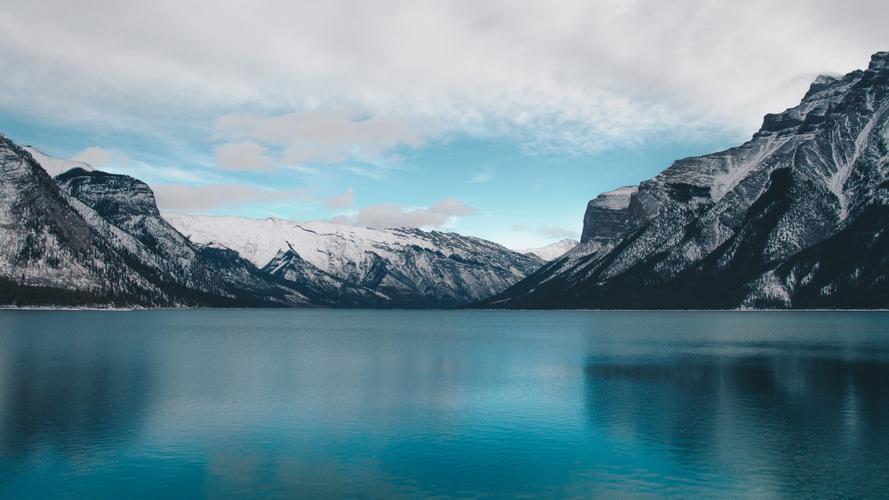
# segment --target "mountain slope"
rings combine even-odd
[[[690,308],[787,307],[889,307],[881,295],[887,276],[886,260],[877,254],[882,244],[881,218],[887,203],[887,176],[889,153],[889,52],[875,53],[867,70],[854,71],[842,77],[818,77],[798,106],[765,117],[761,129],[744,145],[714,154],[679,160],[653,179],[610,196],[621,203],[591,202],[586,214],[581,246],[489,301],[493,307]]]
[[[126,255],[107,243],[87,221],[68,203],[56,184],[27,151],[0,134],[0,253],[0,302],[36,304],[129,304],[170,305],[170,299],[159,287],[131,268]]]
[[[228,249],[216,247],[195,245],[173,228],[160,216],[153,193],[145,183],[128,176],[74,168],[54,178],[70,204],[110,242],[137,257],[142,272],[169,287],[177,288],[170,293],[198,304],[223,305],[228,301],[233,305],[294,305],[310,301],[301,294],[283,286]]]
[[[372,301],[382,300],[391,306],[406,307],[453,307],[485,299],[523,278],[541,265],[540,259],[514,252],[494,243],[482,239],[435,231],[429,232],[416,229],[373,229],[318,222],[300,223],[278,219],[257,220],[234,217],[219,217],[164,214],[171,224],[194,241],[202,243],[217,243],[233,249],[245,258],[275,275],[309,282],[305,269],[311,269],[310,275],[331,277],[341,282],[341,286],[353,290],[363,288],[372,293]],[[281,261],[285,256],[292,266],[288,268]]]
[[[159,216],[151,190],[143,183],[129,177],[88,170],[77,164],[38,155],[40,159],[65,172],[53,180],[29,152],[0,134],[0,304],[35,305],[64,305],[164,307],[192,305],[229,306],[242,305],[303,305],[309,300],[283,281],[262,272],[231,250],[193,245]]]

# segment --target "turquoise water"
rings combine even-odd
[[[0,498],[44,498],[50,496],[98,498],[182,497],[479,496],[767,496],[887,497],[889,485],[889,313],[760,313],[440,311],[209,310],[100,312],[0,311]]]

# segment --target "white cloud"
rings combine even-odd
[[[475,209],[456,199],[450,198],[440,201],[426,208],[414,208],[406,209],[394,204],[382,204],[370,206],[363,208],[353,215],[347,216],[337,216],[330,220],[333,222],[367,227],[380,228],[409,227],[426,228],[437,228],[450,224],[458,217],[474,214]]]
[[[345,192],[339,195],[328,198],[325,203],[328,208],[335,209],[343,209],[352,208],[354,205],[354,193],[352,188],[348,188]]]
[[[279,190],[270,190],[242,184],[213,184],[197,186],[178,184],[158,184],[152,186],[159,208],[165,211],[184,212],[191,213],[254,204],[269,203],[289,201],[308,201],[309,197],[308,193],[301,189]]]
[[[85,149],[75,155],[71,160],[84,162],[96,168],[99,168],[108,164],[111,160],[111,154],[103,148],[97,146],[93,146]]]
[[[228,114],[217,119],[214,137],[218,139],[252,140],[283,147],[282,162],[293,165],[337,163],[347,160],[358,160],[366,162],[379,162],[387,152],[399,146],[417,147],[423,144],[426,138],[418,129],[405,120],[388,117],[371,117],[348,111],[336,110],[332,111],[310,111],[269,116],[261,116],[241,114]]]
[[[432,205],[428,210],[434,213],[443,214],[449,216],[463,216],[473,214],[476,210],[457,199],[453,198],[446,198]]]
[[[578,239],[580,235],[577,231],[567,228],[555,225],[547,225],[534,227],[530,227],[525,225],[516,225],[512,227],[512,231],[531,233],[550,240],[555,239]]]
[[[522,143],[530,151],[585,152],[659,137],[706,133],[714,126],[746,134],[757,126],[763,114],[795,104],[817,72],[844,72],[865,66],[870,53],[889,48],[889,3],[881,0],[811,0],[720,2],[640,0],[564,1],[527,0],[518,8],[508,0],[458,0],[446,2],[384,1],[361,5],[344,0],[270,3],[259,9],[234,1],[215,1],[212,8],[170,0],[147,2],[79,2],[75,10],[62,0],[5,3],[0,21],[0,107],[58,123],[89,123],[170,133],[205,127],[209,118],[237,113],[239,130],[254,141],[286,144],[285,157],[291,162],[325,162],[384,154],[398,145],[415,146],[441,134],[462,133],[478,136],[506,136]],[[350,108],[372,117],[366,124],[340,112]]]
[[[224,144],[216,147],[215,154],[217,165],[224,170],[242,171],[255,170],[269,170],[274,168],[274,161],[265,154],[265,149],[260,145],[250,141]]]

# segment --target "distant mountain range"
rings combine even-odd
[[[530,308],[889,308],[889,58],[889,51],[874,54],[868,68],[837,77],[821,76],[816,79],[798,106],[765,117],[760,130],[744,145],[717,153],[679,160],[651,180],[600,195],[588,204],[580,245],[483,304],[487,307]]]
[[[298,224],[288,221],[172,216],[173,226],[159,213],[152,190],[144,183],[131,177],[93,170],[86,164],[52,158],[32,148],[22,148],[0,134],[0,304],[123,307],[238,306],[293,307],[320,306],[347,307],[457,307],[484,299],[525,277],[543,263],[539,258],[515,252],[489,241],[447,233],[408,229],[376,230],[319,223]],[[177,229],[186,230],[191,239]]]
[[[571,239],[565,239],[546,245],[542,247],[519,250],[522,253],[536,256],[544,261],[551,261],[565,254],[579,244],[578,241]]]
[[[798,106],[765,117],[762,126],[746,144],[718,153],[679,160],[651,180],[601,194],[587,204],[580,244],[570,239],[520,253],[479,238],[415,229],[371,229],[318,222],[160,214],[149,186],[131,177],[100,172],[83,163],[53,158],[0,136],[0,304],[144,307],[219,306],[306,307],[388,307],[595,308],[647,309],[652,308],[888,308],[889,300],[889,52],[875,53],[868,68],[840,76],[818,76]]]
[[[388,305],[402,307],[453,307],[472,303],[485,299],[522,279],[542,265],[542,259],[509,250],[490,241],[457,234],[408,228],[375,229],[320,222],[299,222],[270,218],[258,220],[244,218],[165,214],[166,219],[178,230],[192,241],[202,244],[218,244],[234,250],[270,275],[309,287],[322,287],[334,298],[328,302],[334,306],[344,299],[351,305]],[[340,297],[337,291],[347,291],[351,294],[361,290],[360,296]]]

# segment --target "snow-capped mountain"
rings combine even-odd
[[[59,188],[28,152],[0,134],[0,250],[0,298],[1,302],[70,304],[83,303],[133,303],[137,301],[153,304],[167,304],[165,294],[157,285],[131,269],[122,253],[117,251],[69,204]]]
[[[161,219],[148,186],[133,178],[85,169],[75,163],[73,168],[52,179],[29,152],[0,134],[0,275],[0,303],[59,305],[134,306],[231,305],[294,305],[310,303],[310,299],[285,282],[263,272],[231,250],[194,245]],[[50,165],[63,165],[61,160]]]
[[[33,158],[52,178],[73,168],[79,168],[88,171],[93,170],[92,166],[85,162],[73,160],[60,159],[50,156],[31,146],[26,145],[21,148],[30,153]]]
[[[55,180],[74,208],[109,241],[124,248],[138,259],[143,268],[167,284],[209,296],[199,301],[211,304],[216,302],[209,297],[225,297],[247,305],[268,302],[284,305],[292,305],[311,302],[311,297],[280,285],[229,249],[198,245],[191,242],[171,226],[160,216],[152,190],[145,183],[128,176],[75,168],[57,176]]]
[[[588,204],[580,246],[488,302],[493,307],[689,308],[736,308],[885,307],[889,306],[889,242],[885,230],[889,214],[889,52],[875,53],[868,68],[837,77],[823,76],[816,79],[798,106],[765,117],[761,128],[748,143],[722,152],[680,160],[651,180],[602,195]]]
[[[331,279],[341,281],[339,287],[350,290],[365,289],[373,294],[370,299],[401,307],[448,307],[470,303],[485,299],[522,279],[541,265],[540,259],[513,251],[489,241],[457,234],[406,228],[392,229],[373,229],[321,222],[297,222],[272,218],[263,219],[165,214],[170,223],[193,241],[204,244],[216,243],[232,249],[273,275],[301,283],[328,283],[337,287]]]
[[[522,255],[487,241],[455,234],[405,229],[377,230],[321,223],[296,224],[288,221],[174,216],[170,219],[193,239],[185,236],[159,214],[151,188],[133,177],[96,171],[84,163],[52,158],[32,148],[21,148],[0,134],[0,303],[63,305],[170,306],[204,305],[228,306],[452,307],[482,300],[525,277],[542,263],[538,258]],[[58,174],[52,179],[47,170]]]
[[[534,255],[545,261],[551,261],[563,255],[578,245],[578,241],[571,239],[564,239],[541,247],[519,250],[520,253]]]

